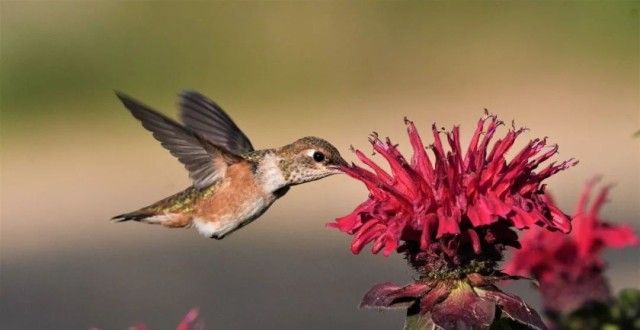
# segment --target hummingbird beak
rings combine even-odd
[[[342,169],[345,167],[348,167],[349,165],[344,159],[340,158],[336,160],[335,163],[327,166],[330,169],[336,174],[343,173]]]

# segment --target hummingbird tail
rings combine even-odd
[[[145,209],[135,211],[119,215],[112,218],[112,221],[117,222],[123,222],[132,220],[138,222],[150,224],[159,224],[171,228],[180,228],[189,227],[191,224],[191,216],[177,213],[166,213]]]
[[[134,221],[144,221],[142,220],[155,216],[157,214],[146,211],[139,210],[133,212],[121,214],[113,217],[111,220],[115,222],[121,222],[133,220]]]

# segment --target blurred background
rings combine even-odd
[[[192,230],[172,230],[134,223],[112,224],[109,217],[144,206],[190,185],[185,169],[131,117],[114,96],[113,89],[121,90],[174,117],[176,94],[187,87],[198,90],[219,102],[259,148],[283,145],[303,136],[316,135],[332,141],[350,161],[349,144],[368,150],[367,136],[373,129],[409,150],[402,117],[409,116],[425,132],[435,120],[441,127],[461,123],[465,142],[485,107],[502,118],[530,128],[524,139],[545,136],[560,146],[560,158],[577,157],[581,164],[550,179],[549,188],[569,214],[585,181],[597,173],[616,185],[603,218],[640,225],[640,139],[631,137],[640,127],[640,43],[638,2],[299,2],[0,2],[1,217],[0,329],[122,329],[141,320],[154,329],[171,329],[191,306],[199,306],[208,329],[327,329],[398,329],[404,313],[357,310],[361,295],[374,284],[386,281],[409,282],[413,274],[399,256],[350,255],[350,238],[323,225],[349,212],[368,195],[362,184],[341,175],[294,188],[255,223],[221,241],[205,239]],[[606,254],[613,289],[640,285],[640,250],[630,249]],[[510,287],[538,304],[537,295],[526,284]]]

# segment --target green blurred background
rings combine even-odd
[[[348,238],[323,224],[346,213],[367,196],[361,184],[341,175],[295,188],[259,220],[223,241],[207,240],[188,230],[171,230],[132,223],[114,225],[108,221],[111,216],[140,207],[188,186],[186,171],[124,110],[112,93],[120,89],[174,117],[175,95],[184,88],[197,89],[220,103],[259,147],[279,146],[306,135],[325,136],[350,159],[349,144],[368,150],[366,135],[373,129],[408,149],[402,118],[406,115],[426,131],[434,120],[443,126],[461,123],[465,142],[483,108],[532,129],[525,137],[547,136],[560,145],[560,158],[577,157],[580,165],[549,180],[549,186],[569,213],[584,182],[596,173],[616,184],[604,218],[640,224],[640,140],[631,137],[640,127],[640,53],[639,2],[61,2],[0,2],[1,263],[0,327],[4,329],[120,329],[141,320],[155,329],[170,329],[191,306],[200,306],[208,329],[320,329],[331,328],[370,329],[400,328],[403,314],[356,310],[360,297],[371,286],[382,281],[408,282],[412,274],[401,258],[350,254]],[[640,285],[638,248],[606,254],[614,289]],[[510,288],[537,302],[536,294],[525,284]]]

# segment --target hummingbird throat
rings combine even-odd
[[[280,166],[283,161],[282,159],[273,153],[266,153],[259,164],[256,173],[261,183],[264,192],[269,193],[273,193],[288,185],[289,183]]]

